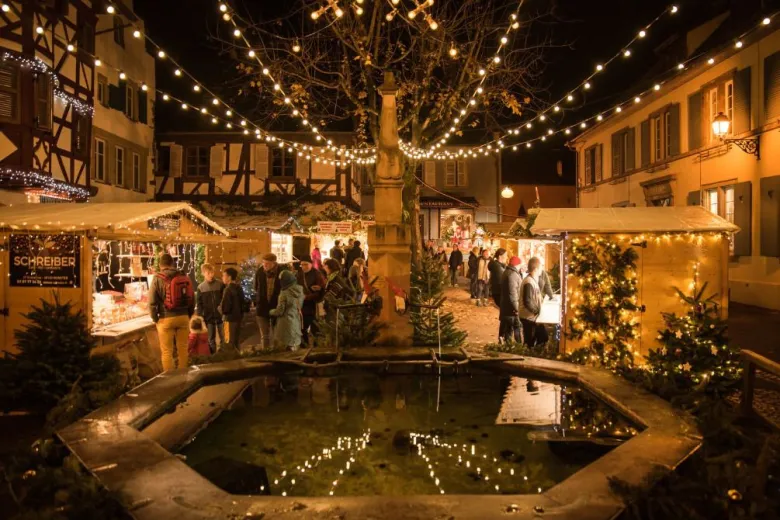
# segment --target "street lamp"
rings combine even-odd
[[[502,199],[503,198],[508,199],[513,197],[514,196],[514,192],[511,187],[507,185],[508,186],[505,186],[501,192]]]
[[[712,124],[713,134],[720,139],[721,143],[728,144],[732,143],[740,148],[743,152],[754,155],[760,159],[759,135],[753,138],[734,139],[724,137],[728,135],[731,124],[730,119],[721,112],[713,119]]]

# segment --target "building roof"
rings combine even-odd
[[[740,228],[721,217],[712,213],[700,206],[680,207],[586,208],[570,208],[540,209],[531,229],[534,234],[545,235],[557,235],[564,232],[579,233],[631,233],[654,232],[738,232]]]
[[[194,219],[202,222],[221,234],[228,236],[229,232],[186,203],[172,202],[147,202],[145,203],[74,203],[52,204],[28,204],[0,207],[0,228],[8,228],[16,230],[44,230],[55,231],[88,230],[92,229],[116,231],[140,222],[181,212],[189,213]]]

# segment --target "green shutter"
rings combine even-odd
[[[740,134],[749,131],[751,127],[750,123],[751,117],[751,70],[749,66],[747,68],[740,70],[735,74],[734,83],[734,109],[733,134]]]
[[[137,95],[138,99],[138,122],[145,124],[148,122],[147,115],[147,91],[139,90]]]
[[[647,166],[651,163],[650,156],[650,120],[646,120],[641,123],[640,128],[640,163],[643,168]]]
[[[635,144],[636,140],[635,132],[635,128],[630,128],[626,131],[627,133],[627,141],[626,154],[627,156],[625,162],[626,167],[626,171],[630,171],[634,169],[636,164]]]
[[[760,178],[760,252],[761,256],[774,257],[780,257],[780,176]]]
[[[780,52],[777,52],[765,58],[764,63],[764,85],[765,117],[767,120],[776,118],[780,116]]]
[[[698,91],[688,97],[688,151],[699,149],[702,145],[702,92]]]
[[[116,86],[109,83],[109,103],[108,103],[110,107],[123,112],[125,111],[126,103],[126,82],[121,82]]]
[[[680,141],[680,106],[677,102],[669,107],[670,121],[670,146],[669,155],[674,156],[679,155],[681,150]]]
[[[734,236],[734,256],[751,256],[751,241],[752,231],[751,227],[752,213],[752,185],[750,181],[739,183],[734,186],[734,224],[740,227],[741,231]]]
[[[687,206],[701,206],[701,190],[696,190],[698,191],[693,191],[688,193],[687,200]]]

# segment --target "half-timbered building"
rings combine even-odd
[[[361,209],[362,176],[358,166],[348,162],[338,163],[335,153],[317,147],[313,139],[314,155],[309,159],[297,148],[282,146],[236,132],[175,132],[158,135],[158,159],[155,174],[155,198],[159,201],[178,201],[224,203],[246,206],[265,207],[277,203],[296,201],[339,202],[356,211]],[[337,146],[351,146],[352,133],[333,133],[326,136]],[[277,137],[305,144],[311,139],[311,134],[284,133]]]

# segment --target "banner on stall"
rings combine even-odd
[[[318,224],[318,230],[320,233],[337,234],[351,234],[353,230],[352,221],[319,221]]]
[[[11,235],[10,240],[10,286],[19,287],[80,287],[80,237],[73,235],[24,234],[26,235]]]

